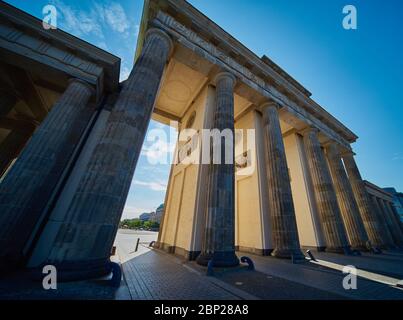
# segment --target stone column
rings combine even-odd
[[[29,130],[23,131],[15,129],[11,131],[0,145],[0,178],[9,166],[12,161],[16,158],[23,148],[31,136],[33,132]]]
[[[387,201],[383,199],[379,199],[380,206],[384,213],[385,219],[390,232],[393,240],[395,244],[399,247],[403,247],[403,235],[400,229],[400,227],[395,219],[393,213],[392,215],[390,211],[387,204]]]
[[[215,141],[213,145],[214,152],[221,152],[221,162],[217,164],[213,162],[210,166],[209,175],[209,181],[206,218],[205,235],[201,253],[197,259],[197,263],[203,265],[207,265],[210,260],[213,260],[213,265],[217,267],[226,267],[239,265],[239,261],[235,253],[235,176],[234,153],[234,101],[233,90],[236,80],[234,76],[228,72],[218,73],[215,79],[216,87],[216,107],[214,115],[213,129],[218,129],[221,133],[224,129],[231,133],[231,137],[226,138],[224,144],[222,138],[219,150]],[[226,163],[225,153],[231,151],[231,163]]]
[[[312,128],[308,128],[304,133],[304,144],[313,184],[315,198],[320,218],[326,241],[326,251],[341,253],[347,253],[349,250],[349,246],[341,215],[331,177],[326,161],[325,156],[317,136],[319,130]]]
[[[342,162],[339,149],[335,142],[331,142],[326,147],[326,153],[335,189],[338,202],[342,217],[349,241],[349,242],[353,249],[367,251],[371,245],[368,242],[368,237],[363,224],[356,201],[353,194],[352,188],[349,181]]]
[[[108,118],[104,132],[97,144],[68,206],[67,212],[62,216],[59,229],[46,263],[50,263],[58,266],[58,276],[62,279],[76,279],[94,277],[109,273],[111,269],[110,254],[141,149],[151,117],[164,69],[167,61],[173,49],[173,44],[170,38],[166,33],[159,29],[151,28],[146,34],[142,51],[129,77],[124,83],[116,102]]]
[[[393,215],[394,219],[395,219],[397,224],[402,232],[403,234],[403,224],[393,204],[394,203],[388,202],[387,205],[390,211]]]
[[[370,199],[353,156],[353,153],[349,152],[342,155],[343,160],[353,192],[355,199],[357,203],[360,214],[370,241],[373,246],[380,248],[385,246],[385,236],[380,223],[374,210]]]
[[[273,256],[283,258],[303,259],[305,258],[300,249],[299,239],[289,175],[283,139],[279,121],[278,106],[274,103],[268,103],[261,105],[261,109],[263,117],[264,142],[266,146],[266,166],[268,189],[268,200],[272,229],[272,235],[274,246]]]
[[[68,87],[53,107],[45,119],[34,133],[28,144],[23,151],[0,185],[0,259],[4,268],[11,267],[22,260],[24,246],[31,235],[66,165],[77,144],[89,118],[83,115],[93,91],[91,87],[82,81],[75,79],[70,81]]]
[[[383,231],[383,234],[384,248],[392,247],[391,248],[397,247],[395,246],[391,233],[387,224],[385,215],[376,197],[372,195],[370,195],[370,197],[374,206],[377,216],[380,225]]]

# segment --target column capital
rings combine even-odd
[[[348,156],[354,157],[356,154],[353,150],[349,149],[344,149],[339,152],[341,152],[341,156],[343,157]]]
[[[213,80],[213,83],[216,85],[218,81],[219,81],[224,78],[226,78],[230,80],[232,80],[233,84],[233,88],[235,86],[236,82],[236,77],[231,73],[227,71],[224,71],[217,73]]]
[[[68,81],[68,83],[69,85],[73,83],[77,83],[83,86],[84,87],[89,91],[91,97],[92,96],[96,93],[96,92],[95,88],[92,85],[85,81],[81,79],[77,78],[70,78]]]
[[[315,132],[317,134],[319,133],[319,129],[315,127],[311,126],[309,126],[305,128],[298,132],[300,133],[300,134],[304,136],[310,133],[311,132]]]
[[[273,107],[277,109],[278,110],[282,107],[277,103],[273,101],[268,101],[266,102],[265,102],[258,106],[257,109],[258,110],[261,112],[263,112],[264,109],[269,108],[273,108]]]
[[[169,48],[168,52],[168,58],[172,55],[174,46],[173,42],[170,36],[164,31],[158,28],[151,28],[149,29],[148,29],[145,35],[145,42],[151,35],[155,35],[160,37],[165,40]]]
[[[339,154],[341,154],[341,150],[340,146],[336,141],[332,140],[329,140],[322,144],[322,146],[327,150],[335,151]]]

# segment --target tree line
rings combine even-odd
[[[159,229],[159,223],[155,221],[143,221],[137,218],[133,218],[135,219],[125,219],[120,222],[119,227],[119,228],[126,229],[137,229],[154,230]]]

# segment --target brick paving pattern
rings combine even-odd
[[[215,300],[238,299],[241,298],[223,289],[208,281],[205,277],[191,271],[177,262],[173,258],[159,252],[152,250],[122,264],[123,271],[125,275],[125,279],[130,292],[131,298],[135,300],[154,299],[181,300],[181,299],[202,300]]]

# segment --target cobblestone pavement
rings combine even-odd
[[[403,279],[403,252],[393,251],[386,251],[381,254],[362,253],[362,256],[346,256],[338,254],[333,253],[321,252],[315,252],[314,254],[316,258],[344,265],[352,265],[358,268],[388,276],[393,277],[400,279]]]
[[[232,269],[215,269],[213,278],[205,276],[206,269],[193,262],[184,261],[170,254],[149,248],[148,244],[156,239],[158,233],[143,231],[119,230],[115,243],[117,250],[117,256],[122,265],[123,275],[122,284],[118,290],[108,285],[105,279],[58,284],[58,290],[44,290],[40,282],[34,282],[22,274],[15,274],[0,280],[0,299],[124,299],[128,300],[157,299],[177,300],[182,299],[206,300],[249,299],[403,299],[403,290],[387,283],[403,279],[403,254],[395,251],[385,253],[381,255],[364,254],[360,257],[342,255],[327,253],[314,253],[319,263],[307,262],[300,264],[293,264],[288,260],[257,256],[239,252],[239,256],[245,255],[251,257],[256,267],[256,271],[248,271],[245,266]],[[362,270],[371,271],[370,275],[373,279],[358,277],[358,290],[344,290],[342,283],[344,275],[341,270],[344,265],[353,265]],[[140,244],[136,252],[136,239],[140,237]]]
[[[222,288],[209,281],[206,276],[202,276],[188,269],[171,257],[155,250],[151,250],[132,259],[122,264],[126,282],[130,292],[131,298],[135,300],[152,299],[183,300],[183,299],[200,300],[213,300],[240,299],[241,297]]]
[[[19,273],[9,276],[5,279],[0,279],[0,300],[108,300],[115,299],[116,289],[107,284],[105,280],[97,280],[73,282],[58,283],[56,290],[47,290],[43,289],[41,281],[33,281],[24,274]]]
[[[357,284],[357,290],[344,290],[342,282],[345,275],[339,270],[335,270],[308,262],[300,264],[292,264],[291,261],[278,259],[271,257],[267,257],[245,254],[252,258],[255,264],[256,270],[269,275],[287,280],[342,296],[347,299],[377,299],[375,300],[392,299],[403,300],[403,291],[402,289],[385,284],[358,277]],[[339,259],[343,261],[346,265],[353,265],[355,260],[360,257],[355,257],[339,255]],[[328,256],[332,256],[332,260],[336,261],[338,257],[328,254],[322,254],[321,258],[325,260]],[[396,268],[401,268],[402,265],[400,261],[395,261]]]
[[[278,277],[273,276],[257,271],[250,271],[247,267],[242,265],[241,267],[214,271],[214,276],[218,279],[228,284],[265,300],[276,300],[291,299],[308,300],[312,299],[317,300],[334,300],[345,299],[345,297],[332,293],[305,285],[301,284]],[[193,267],[198,270],[199,266],[195,263],[193,263]]]
[[[205,277],[205,268],[199,266],[194,262],[188,262],[182,261],[174,256],[155,250],[151,250],[146,246],[150,238],[143,242],[143,236],[134,232],[117,237],[118,255],[126,262],[122,264],[131,299],[227,299],[236,298],[285,299],[403,299],[403,291],[398,288],[359,277],[357,290],[345,290],[342,285],[342,281],[345,275],[341,271],[308,262],[300,264],[293,264],[288,260],[283,260],[270,257],[255,256],[240,252],[239,256],[246,255],[252,258],[256,267],[256,272],[247,271],[243,268],[220,270],[215,270],[215,277]],[[397,252],[388,252],[381,255],[364,254],[360,257],[348,256],[325,253],[315,253],[316,257],[327,261],[344,265],[354,265],[365,270],[392,275],[400,275],[403,255]],[[136,236],[141,238],[140,242],[144,243],[136,254],[133,250]]]
[[[169,300],[188,299],[196,300],[213,299],[218,299],[222,300],[231,299],[239,299],[243,296],[242,292],[237,292],[235,288],[234,292],[230,292],[226,289],[215,284],[191,269],[187,268],[185,264],[179,259],[172,255],[169,255],[155,250],[151,250],[148,246],[150,242],[157,240],[157,233],[144,231],[123,230],[119,230],[115,242],[117,249],[117,253],[122,263],[122,270],[124,275],[124,279],[130,295],[119,295],[117,299],[131,299],[135,300],[156,299],[165,299]],[[140,238],[140,244],[135,252],[137,238]]]

